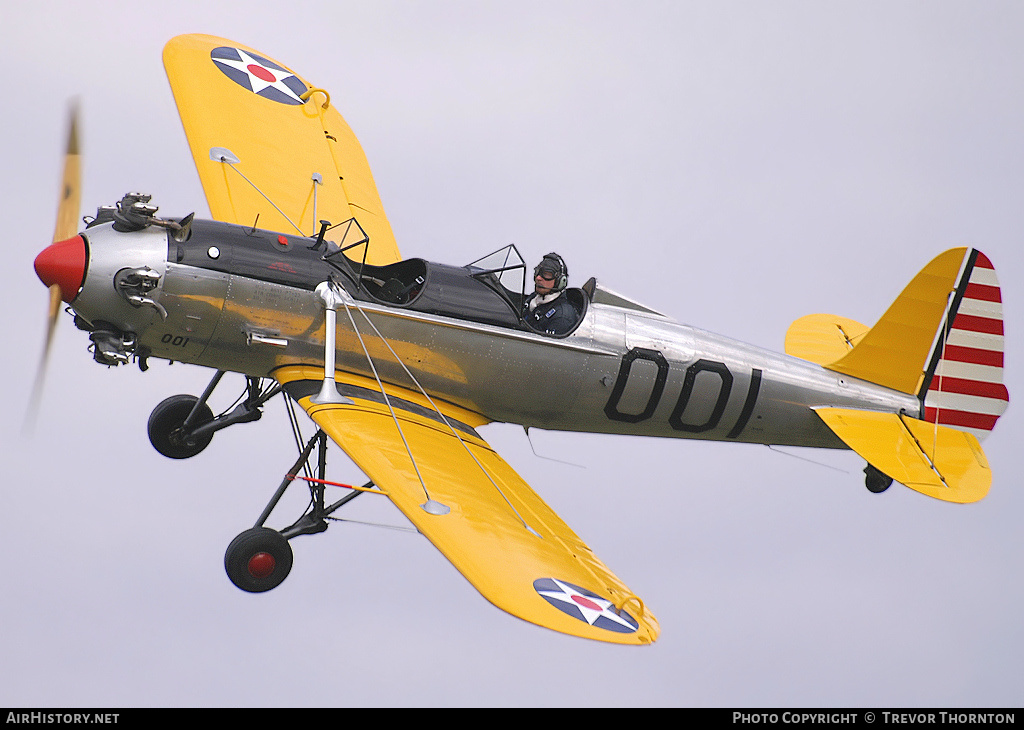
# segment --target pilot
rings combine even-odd
[[[547,253],[534,270],[535,292],[526,298],[523,316],[528,325],[534,330],[547,334],[560,335],[569,332],[577,322],[578,314],[565,293],[568,279],[567,268],[562,258],[556,253]]]

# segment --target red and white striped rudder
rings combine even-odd
[[[920,394],[925,420],[970,432],[982,440],[986,437],[1008,405],[1009,397],[1003,381],[1004,351],[1004,335],[1001,293],[994,268],[984,253],[968,248],[956,290],[951,293],[950,304],[930,358]]]

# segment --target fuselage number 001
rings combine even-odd
[[[622,422],[637,423],[647,420],[654,414],[662,398],[670,370],[670,365],[662,353],[657,350],[636,347],[622,355],[619,371],[604,411],[609,419]],[[730,396],[734,379],[733,374],[724,363],[707,359],[699,359],[686,369],[680,394],[668,419],[670,426],[677,431],[692,433],[702,433],[718,427]],[[638,413],[626,413],[619,410],[619,404],[637,360],[644,360],[653,364],[658,372],[644,408]],[[693,395],[698,373],[707,372],[717,376],[718,390],[710,415],[701,423],[689,423],[684,420],[684,415]],[[756,368],[751,371],[750,383],[743,406],[736,422],[726,438],[737,438],[746,426],[756,403],[761,383],[762,371]]]
[[[188,343],[190,338],[184,336],[168,333],[161,336],[161,343],[177,347],[185,347]]]

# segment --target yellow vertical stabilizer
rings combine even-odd
[[[850,352],[837,361],[825,366],[829,369],[903,392],[916,395],[919,391],[933,343],[948,308],[967,249],[959,248],[944,252],[930,262],[907,286],[874,327],[869,330]]]

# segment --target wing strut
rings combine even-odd
[[[325,308],[325,351],[324,380],[319,394],[311,400],[318,405],[331,404],[345,404],[350,405],[354,403],[351,399],[343,396],[338,392],[335,379],[336,363],[336,346],[337,312],[338,304],[344,301],[330,281],[325,281],[318,285],[314,291]]]
[[[348,296],[347,292],[342,291],[340,295],[341,302],[345,307],[354,331],[359,339],[382,394],[398,427],[401,435],[401,430],[389,399],[378,376],[377,371],[365,345],[351,312],[352,307],[357,309],[382,343],[387,347],[393,357],[440,418],[459,442],[464,450],[471,458],[526,530],[537,537],[541,537],[539,533],[527,522],[498,485],[447,418],[402,360],[356,300]],[[410,450],[409,455],[411,459],[422,484],[422,478]],[[424,491],[428,497],[428,502],[433,502],[424,484]],[[403,433],[402,437],[408,452],[409,448]],[[434,503],[446,508],[442,514],[447,513],[447,508],[439,503]],[[426,511],[434,513],[424,505]]]
[[[949,488],[949,484],[943,474],[938,468],[935,461],[935,450],[938,440],[938,423],[936,423],[933,432],[935,435],[930,455],[908,424],[905,414],[902,411],[897,414],[906,433],[913,441],[916,445],[920,453],[924,458],[928,466],[935,474],[944,487]]]
[[[423,510],[434,515],[444,515],[450,512],[449,507],[431,497],[390,400],[383,386],[376,368],[350,310],[350,303],[355,304],[343,287],[335,287],[332,281],[321,282],[316,291],[326,308],[325,357],[325,377],[320,393],[313,401],[318,404],[341,403],[353,404],[354,402],[338,394],[334,377],[335,365],[336,309],[339,302],[344,306],[355,333],[363,349],[378,386],[401,438],[427,500],[420,505]]]
[[[350,300],[394,357],[396,361],[403,369],[420,392],[426,399],[448,428],[460,443],[463,448],[520,521],[525,529],[537,537],[541,537],[539,533],[529,525],[497,484],[448,419],[437,406],[433,400],[376,327],[365,312],[354,299]],[[353,320],[353,328],[355,324]]]

